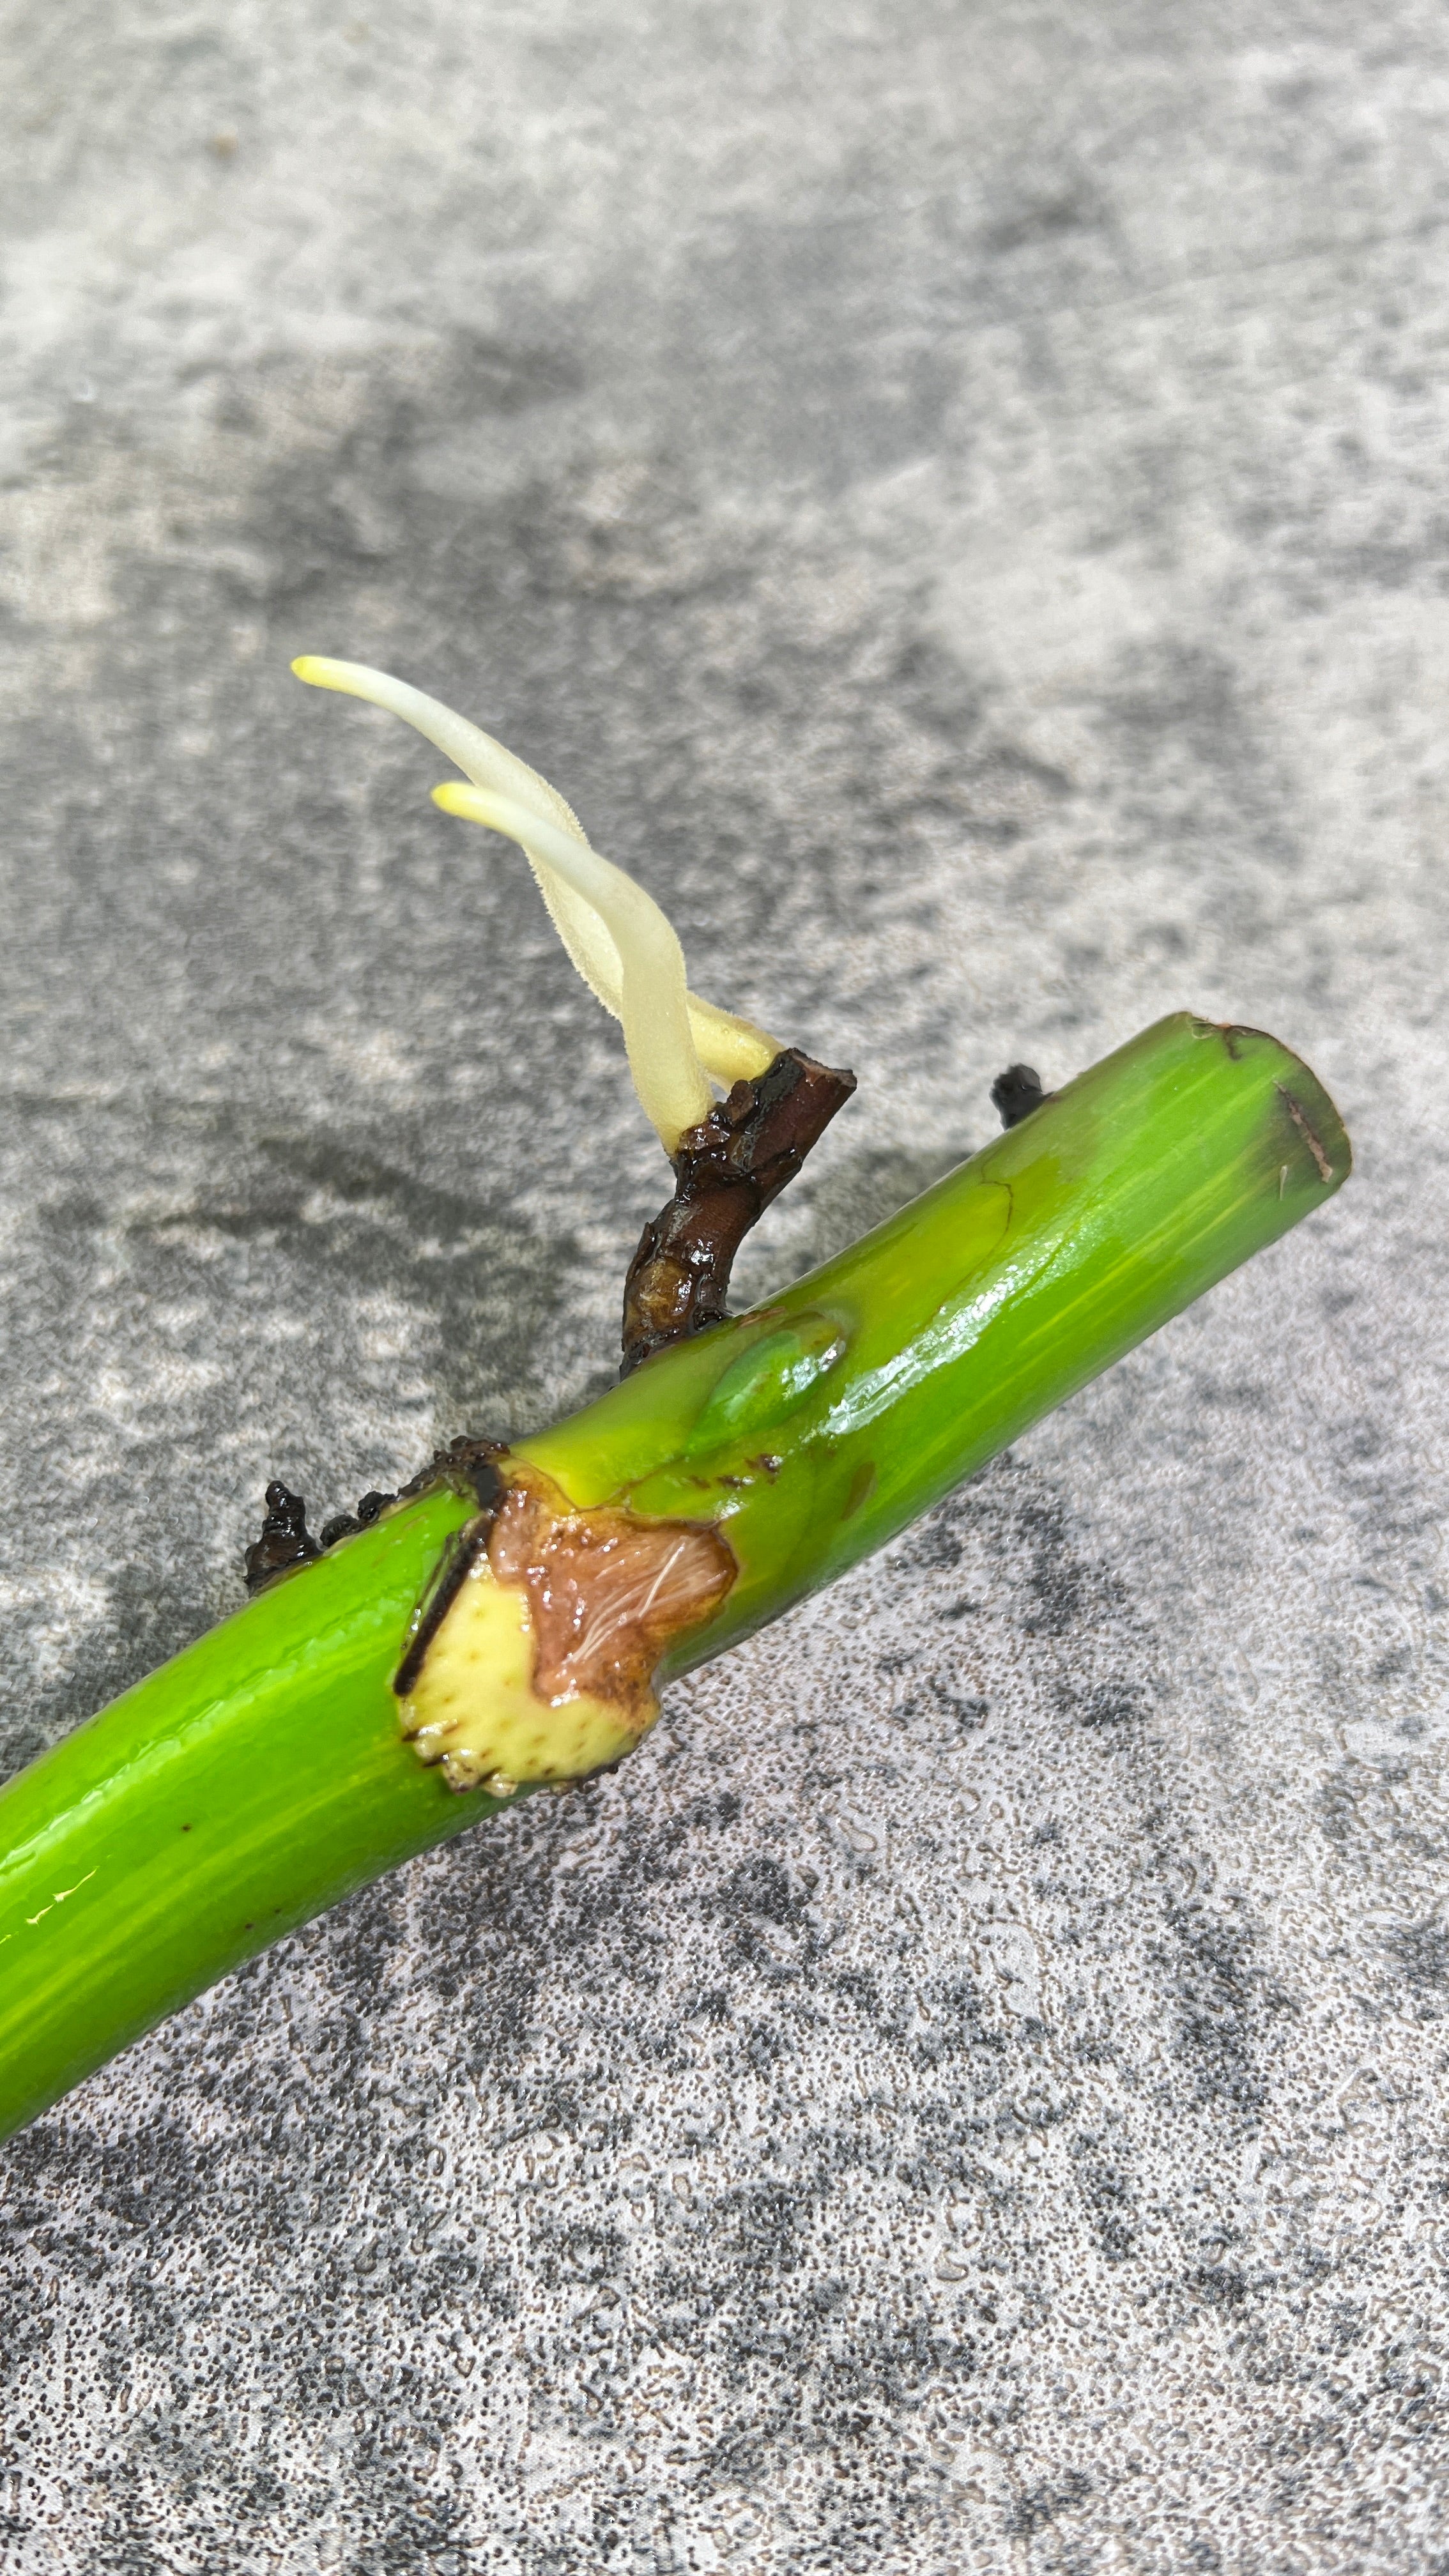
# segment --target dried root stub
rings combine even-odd
[[[266,1488],[265,1501],[266,1509],[259,1537],[245,1550],[245,1578],[248,1591],[253,1593],[265,1587],[276,1576],[315,1559],[321,1551],[306,1526],[304,1497],[292,1491],[282,1480],[274,1479]]]
[[[684,1133],[672,1159],[677,1181],[671,1201],[645,1229],[625,1281],[622,1376],[653,1354],[724,1319],[731,1267],[744,1236],[800,1168],[806,1155],[856,1088],[854,1073],[824,1066],[788,1047],[755,1079],[740,1079],[697,1125]]]
[[[412,1499],[438,1484],[450,1482],[473,1491],[481,1511],[499,1501],[503,1489],[494,1462],[501,1453],[500,1444],[461,1435],[433,1456],[428,1464],[396,1492],[373,1490],[361,1497],[353,1511],[340,1513],[323,1523],[315,1539],[307,1527],[305,1498],[278,1479],[266,1486],[266,1511],[259,1538],[245,1549],[245,1587],[251,1595],[327,1552],[340,1541],[372,1525],[389,1506]]]
[[[1009,1131],[1042,1105],[1048,1096],[1035,1069],[1022,1063],[1014,1063],[992,1082],[991,1099],[1000,1117],[1003,1128]]]

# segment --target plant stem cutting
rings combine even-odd
[[[1350,1145],[1332,1103],[1308,1067],[1270,1035],[1174,1012],[1052,1094],[1017,1066],[995,1087],[1006,1130],[934,1188],[839,1256],[744,1315],[726,1315],[729,1268],[739,1243],[853,1093],[854,1081],[690,992],[676,933],[644,889],[594,851],[558,793],[476,727],[385,674],[308,657],[298,675],[401,714],[466,773],[434,794],[443,809],[519,842],[578,971],[621,1024],[634,1086],[672,1164],[674,1195],[645,1231],[625,1285],[622,1382],[563,1423],[508,1445],[460,1440],[391,1496],[373,1495],[310,1534],[302,1501],[278,1481],[248,1563],[249,1603],[43,1756],[0,1792],[0,2135],[30,2120],[129,2041],[271,1942],[374,1877],[533,1792],[566,1786],[622,1759],[653,1725],[667,1681],[728,1648],[885,1542],[1054,1406],[1331,1196],[1350,1172]]]

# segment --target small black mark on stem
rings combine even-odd
[[[1018,1063],[1010,1066],[992,1082],[990,1095],[1005,1130],[1010,1130],[1041,1106],[1047,1096],[1037,1072],[1028,1065]]]
[[[326,1522],[319,1533],[319,1547],[325,1551],[343,1538],[371,1525],[386,1506],[397,1498],[393,1493],[371,1491],[359,1500],[354,1514],[340,1514]]]

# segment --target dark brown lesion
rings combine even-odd
[[[673,1161],[677,1184],[670,1202],[644,1231],[627,1276],[624,1301],[622,1376],[655,1353],[724,1319],[732,1263],[747,1232],[800,1169],[807,1154],[857,1086],[853,1073],[822,1065],[789,1047],[757,1078],[739,1081],[698,1126],[685,1132]]]
[[[506,1496],[486,1538],[490,1565],[498,1582],[522,1587],[528,1596],[535,1651],[534,1690],[543,1703],[580,1694],[616,1703],[646,1724],[654,1712],[652,1677],[665,1649],[701,1625],[719,1608],[735,1581],[738,1565],[723,1533],[709,1522],[645,1521],[613,1505],[576,1510],[540,1471],[514,1463]]]

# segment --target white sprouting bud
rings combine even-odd
[[[725,1086],[763,1072],[780,1049],[768,1034],[688,992],[680,942],[662,910],[635,880],[593,851],[573,811],[547,782],[479,728],[410,685],[365,665],[305,655],[291,665],[303,682],[351,694],[401,717],[459,765],[472,785],[451,784],[433,791],[440,808],[513,838],[528,858],[554,924],[576,969],[603,1006],[622,1022],[635,1089],[668,1154],[673,1154],[684,1131],[708,1113],[711,1078]]]

